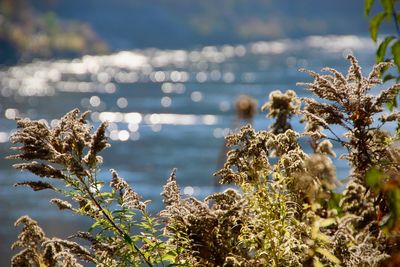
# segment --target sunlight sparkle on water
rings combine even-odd
[[[166,96],[162,97],[161,101],[161,105],[164,107],[170,107],[172,102],[172,99],[170,97]]]
[[[235,81],[235,77],[234,73],[230,72],[226,72],[228,73],[224,73],[223,76],[223,81],[226,83],[233,83]]]
[[[139,125],[135,123],[129,123],[128,126],[129,131],[133,132],[137,132],[139,128]]]
[[[122,109],[127,107],[128,105],[128,100],[126,98],[122,97],[120,98],[118,98],[117,102],[117,106]]]
[[[126,141],[130,138],[130,134],[127,130],[123,130],[118,132],[118,137],[120,141]]]
[[[13,120],[19,115],[19,111],[16,109],[8,108],[10,109],[6,109],[4,115],[5,113],[5,117],[8,119]]]
[[[196,80],[200,83],[206,82],[207,80],[207,74],[204,72],[200,72],[196,74]]]
[[[99,97],[97,96],[94,96],[90,97],[89,101],[90,105],[94,107],[98,107],[100,105],[101,101]]]
[[[184,84],[182,83],[175,83],[177,84],[166,82],[168,83],[163,83],[161,86],[161,91],[162,89],[163,93],[169,94],[172,93],[183,94],[186,90],[186,88]]]
[[[221,101],[219,104],[219,109],[223,112],[225,112],[229,110],[230,108],[230,102],[228,101]]]
[[[137,124],[139,124],[142,120],[142,115],[140,113],[134,112],[130,112],[132,113],[128,113],[124,114],[124,121],[128,123]]]
[[[236,72],[230,69],[222,69],[220,65],[236,57],[242,57],[248,54],[258,55],[279,54],[306,48],[314,48],[334,52],[342,52],[346,55],[353,50],[372,49],[373,45],[368,38],[351,35],[343,36],[312,36],[297,40],[284,39],[280,40],[255,42],[244,45],[238,45],[208,46],[190,51],[180,50],[164,50],[156,49],[123,51],[108,55],[88,56],[71,60],[40,61],[19,65],[0,72],[2,84],[1,95],[7,97],[17,94],[24,97],[37,96],[52,96],[59,91],[66,92],[93,92],[113,94],[117,89],[116,84],[147,82],[163,83],[162,90],[166,93],[182,93],[184,90],[177,86],[165,85],[167,81],[172,84],[193,81],[200,83],[208,81],[218,81],[222,79],[224,83],[234,83],[238,78]],[[287,67],[303,67],[309,65],[305,60],[293,58],[287,58]],[[255,82],[254,77],[241,76],[241,79],[246,82]],[[261,57],[259,61],[260,68],[268,68],[269,64],[263,64]]]
[[[99,115],[99,120],[102,122],[108,121],[111,122],[120,122],[124,119],[124,115],[122,113],[118,112],[101,112]]]
[[[9,138],[9,134],[6,132],[0,132],[0,143],[3,143],[8,142]]]
[[[203,95],[202,93],[198,91],[195,91],[191,93],[191,97],[190,95],[192,101],[195,102],[199,102],[203,100]]]

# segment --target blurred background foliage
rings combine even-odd
[[[62,20],[58,16],[52,9],[56,6],[56,1],[48,0],[39,1],[25,0],[2,0],[0,3],[0,48],[0,62],[5,63],[12,63],[18,60],[30,60],[35,57],[47,58],[54,57],[70,57],[79,55],[83,53],[103,53],[107,51],[107,46],[96,35],[89,24],[76,21]]]

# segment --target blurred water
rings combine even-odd
[[[112,147],[104,152],[104,163],[101,174],[104,179],[110,179],[108,170],[113,167],[146,199],[153,199],[153,209],[157,210],[161,205],[160,191],[172,168],[178,167],[178,181],[185,193],[201,197],[215,190],[212,173],[217,169],[218,156],[223,145],[223,137],[233,125],[235,114],[233,104],[237,96],[244,93],[256,98],[261,106],[267,99],[270,91],[278,89],[294,89],[301,96],[309,95],[303,89],[295,86],[296,82],[311,80],[308,76],[297,71],[300,66],[319,71],[324,66],[334,67],[341,71],[347,71],[348,63],[343,57],[349,53],[355,53],[366,72],[370,70],[374,60],[374,46],[368,37],[348,36],[316,36],[298,40],[282,40],[271,42],[260,42],[235,46],[205,47],[189,51],[183,50],[163,50],[153,49],[125,51],[105,56],[85,56],[79,59],[58,61],[38,61],[30,64],[11,67],[0,71],[0,198],[0,265],[8,266],[10,252],[8,248],[17,235],[11,224],[19,215],[28,214],[42,224],[49,235],[66,236],[75,230],[87,228],[89,221],[69,216],[47,203],[54,194],[47,192],[32,193],[28,188],[12,188],[14,182],[32,178],[29,174],[10,169],[11,162],[3,159],[10,154],[8,138],[16,126],[13,119],[17,116],[46,120],[51,126],[66,112],[76,107],[82,110],[92,110],[90,121],[95,126],[106,119],[111,122],[108,133]],[[259,112],[254,122],[255,129],[266,129],[270,122]],[[343,161],[337,161],[339,177],[346,177],[348,168]],[[294,128],[301,131],[302,127],[295,119]]]

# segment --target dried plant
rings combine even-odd
[[[376,64],[367,77],[363,76],[359,64],[351,54],[348,58],[351,64],[346,76],[333,69],[325,68],[331,74],[323,75],[310,71],[305,71],[315,79],[312,83],[303,84],[306,88],[326,102],[320,103],[311,99],[304,99],[306,105],[303,112],[305,119],[309,124],[319,126],[309,127],[316,131],[327,130],[330,134],[330,138],[347,148],[348,153],[342,157],[348,160],[353,169],[350,175],[349,182],[341,197],[339,207],[343,212],[356,216],[346,228],[349,232],[346,238],[341,235],[334,237],[340,239],[348,239],[355,236],[363,236],[363,238],[352,240],[353,245],[349,247],[347,256],[341,255],[344,264],[350,266],[366,264],[365,258],[369,260],[369,264],[377,265],[379,261],[388,257],[387,240],[399,239],[392,234],[384,236],[380,229],[381,224],[379,217],[385,215],[395,217],[393,206],[387,204],[388,200],[381,191],[370,192],[371,181],[367,180],[370,168],[384,169],[390,159],[390,150],[399,150],[391,145],[395,138],[382,130],[382,126],[387,122],[399,119],[398,113],[382,114],[385,103],[390,102],[400,89],[400,84],[393,85],[387,89],[382,89],[379,95],[368,94],[374,86],[381,84],[380,74],[382,69],[390,67],[392,63],[388,62]],[[337,136],[330,126],[339,125],[347,131],[343,137]],[[379,122],[373,121],[380,115]],[[339,228],[345,227],[338,223]],[[370,255],[374,255],[373,260]]]
[[[8,158],[20,159],[28,162],[13,165],[18,169],[25,169],[43,178],[45,180],[23,182],[15,184],[29,186],[36,191],[50,189],[65,195],[69,200],[53,199],[49,201],[61,209],[70,210],[78,215],[91,217],[94,221],[90,231],[95,232],[94,236],[84,235],[78,235],[92,244],[89,254],[91,261],[98,265],[111,266],[121,266],[122,262],[134,265],[142,263],[150,266],[164,261],[164,256],[170,252],[163,242],[157,221],[148,214],[146,210],[147,201],[143,202],[138,194],[113,169],[109,190],[106,190],[105,182],[97,180],[97,175],[102,158],[97,154],[109,146],[105,135],[106,123],[101,124],[94,134],[86,122],[87,113],[79,114],[79,110],[75,109],[63,117],[55,128],[50,128],[44,123],[27,119],[17,119],[18,130],[10,140],[15,144],[22,144],[13,148],[19,153]],[[51,252],[55,261],[69,262],[70,266],[79,266],[68,253],[79,256],[78,250],[64,249],[69,241],[59,241],[50,243],[45,240],[37,240],[43,242],[56,251],[46,250],[46,255]],[[31,249],[27,251],[34,262],[38,254]],[[137,235],[133,234],[133,228],[141,228],[141,234]],[[47,266],[56,266],[52,263],[43,263]],[[64,186],[60,185],[55,180],[62,182]],[[141,215],[137,221],[137,212]]]
[[[280,91],[274,91],[270,93],[269,98],[269,102],[265,103],[262,107],[262,111],[269,110],[267,117],[274,118],[276,119],[275,123],[271,127],[275,134],[282,133],[291,128],[289,121],[292,115],[299,113],[301,101],[297,97],[296,93],[292,90],[289,90],[284,93]]]
[[[176,169],[172,172],[162,192],[165,207],[156,217],[147,213],[147,204],[118,173],[112,169],[109,186],[96,178],[102,160],[99,153],[108,146],[105,134],[106,124],[101,124],[94,134],[85,121],[86,115],[74,110],[67,114],[56,127],[50,128],[41,122],[24,119],[17,120],[18,130],[11,138],[18,153],[10,158],[27,161],[13,166],[18,169],[25,169],[43,178],[38,181],[29,181],[18,183],[36,190],[51,189],[63,195],[65,199],[53,199],[49,201],[60,209],[93,219],[93,226],[85,232],[79,232],[68,239],[47,238],[37,223],[28,217],[22,217],[16,222],[25,226],[13,247],[23,249],[12,259],[12,266],[81,266],[85,260],[100,266],[354,266],[397,266],[400,262],[399,249],[400,233],[400,151],[396,143],[397,137],[382,130],[385,123],[399,120],[399,113],[384,114],[384,106],[400,89],[398,84],[382,90],[378,96],[369,94],[372,87],[381,83],[379,75],[381,69],[388,67],[390,63],[378,63],[367,77],[362,76],[360,65],[353,56],[349,56],[350,66],[347,76],[331,68],[323,69],[330,74],[324,75],[306,70],[315,80],[303,85],[321,100],[299,99],[293,91],[282,92],[274,91],[262,109],[268,111],[268,117],[275,119],[270,130],[256,131],[249,125],[242,127],[240,131],[225,138],[230,149],[225,166],[215,173],[222,183],[234,183],[236,188],[213,194],[203,200],[182,196],[176,178]],[[338,193],[336,173],[331,157],[336,157],[331,141],[347,149],[347,153],[343,157],[352,167],[345,190]],[[304,134],[292,129],[289,121],[292,116],[301,116],[306,125]],[[309,138],[312,153],[308,153],[300,144],[299,138]],[[87,240],[90,245],[86,247],[69,239]],[[342,137],[334,130],[339,126],[348,131]],[[65,186],[52,182],[61,181]]]

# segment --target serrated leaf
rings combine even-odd
[[[369,23],[370,24],[369,29],[372,40],[375,42],[377,41],[377,36],[380,25],[382,21],[385,17],[386,16],[385,12],[380,12],[371,19]]]
[[[393,36],[388,36],[381,42],[376,53],[376,60],[378,63],[384,61],[385,59],[386,50],[391,41],[396,37]]]
[[[366,16],[368,16],[372,7],[374,3],[374,0],[365,0],[364,8],[364,12]]]

